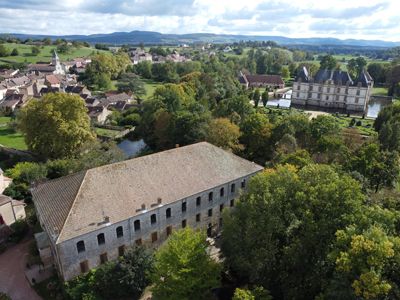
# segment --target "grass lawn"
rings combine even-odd
[[[353,127],[359,130],[361,134],[367,135],[371,135],[375,134],[375,131],[373,127],[374,120],[370,119],[362,119],[361,117],[355,116],[351,116],[349,117],[341,115],[339,117],[335,117],[338,123],[341,128],[348,128],[349,126],[350,121],[351,121],[353,117],[356,121],[356,123],[361,120],[361,126],[356,126],[356,125]]]
[[[51,61],[52,54],[54,50],[58,47],[53,45],[45,46],[40,46],[40,53],[36,56],[31,56],[31,51],[32,45],[5,43],[4,46],[11,52],[14,48],[18,48],[19,56],[14,56],[2,57],[0,61],[9,62],[26,63],[47,62]],[[78,57],[86,57],[98,51],[101,52],[111,53],[103,50],[98,50],[94,48],[90,47],[81,47],[79,48],[72,48],[71,53],[64,54],[58,53],[61,61],[69,60]]]
[[[95,127],[95,131],[97,135],[113,138],[118,134],[121,132],[117,130],[113,130],[104,128]]]
[[[142,79],[142,82],[143,80],[145,86],[146,94],[143,98],[146,100],[151,98],[152,97],[155,90],[158,86],[162,85],[162,83],[156,82],[152,80],[146,79]]]
[[[2,145],[6,147],[12,148],[20,150],[26,150],[27,148],[26,144],[25,143],[24,138],[21,133],[17,132],[10,126],[9,125],[10,120],[11,122],[11,117],[0,117],[0,145]]]
[[[388,88],[384,87],[373,87],[372,94],[373,95],[380,95],[387,96],[388,92]]]

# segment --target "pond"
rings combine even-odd
[[[117,145],[122,151],[123,151],[125,155],[131,158],[136,156],[143,150],[147,147],[147,146],[143,139],[135,141],[131,141],[131,140],[126,139],[122,141]]]
[[[378,115],[381,109],[391,103],[386,100],[378,99],[371,98],[368,104],[367,113],[367,117],[373,118],[377,118]]]

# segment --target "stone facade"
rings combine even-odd
[[[98,266],[102,263],[100,256],[106,254],[107,260],[112,260],[117,259],[120,254],[119,246],[126,248],[134,245],[140,240],[141,244],[153,247],[158,246],[168,238],[167,229],[170,225],[173,231],[182,228],[184,224],[181,223],[186,219],[186,226],[205,229],[211,228],[207,234],[214,234],[220,230],[221,226],[221,209],[230,208],[235,205],[235,202],[251,176],[247,176],[192,196],[164,206],[162,203],[156,207],[150,208],[145,210],[139,215],[115,224],[106,225],[99,229],[82,236],[52,246],[52,251],[58,259],[57,266],[64,280],[68,280],[82,273],[81,264],[87,264],[88,270]],[[103,232],[105,239],[105,243],[101,245],[98,244],[97,236]],[[77,242],[84,241],[85,249],[86,250],[78,253]],[[122,226],[123,236],[117,237],[117,227]],[[134,224],[138,219],[140,222],[140,230],[135,230]],[[156,214],[156,222],[152,225],[150,216]],[[166,210],[171,208],[171,216],[167,219]],[[157,240],[153,242],[152,237],[153,233],[157,233]],[[186,212],[182,211],[182,204],[186,202]],[[200,205],[197,205],[197,197],[201,197]],[[210,202],[209,198],[210,191],[214,197]],[[212,211],[212,216],[208,216],[210,208]],[[200,214],[200,221],[198,221],[198,214]],[[223,189],[223,196],[220,190]]]
[[[298,76],[296,80],[293,84],[293,91],[291,100],[291,104],[295,106],[315,107],[330,110],[336,110],[350,112],[365,112],[370,98],[373,86],[373,81],[369,78],[369,74],[361,74],[356,83],[352,81],[347,72],[335,71],[329,71],[323,70],[325,74],[317,74],[315,78],[311,78],[307,75],[307,71],[303,70],[303,76]]]

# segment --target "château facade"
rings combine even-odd
[[[295,106],[309,107],[313,107],[330,110],[338,110],[348,112],[355,112],[362,113],[366,111],[373,87],[373,80],[367,71],[363,70],[359,75],[356,81],[353,81],[348,72],[337,70],[319,70],[314,77],[310,76],[306,67],[303,67],[299,73],[293,85],[293,91],[291,100],[291,104]]]
[[[113,260],[122,255],[127,247],[137,245],[159,246],[173,231],[187,226],[206,229],[209,236],[218,231],[222,225],[222,209],[233,207],[240,194],[246,187],[249,178],[264,169],[260,166],[241,158],[208,143],[203,142],[96,168],[46,182],[36,187],[32,192],[33,198],[39,221],[49,240],[50,250],[54,259],[54,264],[63,280],[69,280],[78,275],[86,272],[109,260]]]

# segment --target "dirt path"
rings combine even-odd
[[[14,246],[7,249],[4,253],[0,254],[0,291],[4,292],[10,296],[12,300],[42,300],[31,287],[26,278],[24,273],[26,260],[29,245],[32,240],[30,238],[29,240],[25,240]]]

